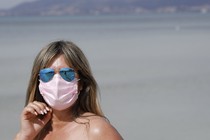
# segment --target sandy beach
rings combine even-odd
[[[190,15],[189,21],[182,17],[180,20],[167,20],[167,16],[164,22],[159,20],[154,23],[150,21],[152,17],[132,19],[127,20],[123,19],[111,23],[107,21],[103,25],[96,22],[89,21],[79,25],[71,23],[58,23],[48,26],[35,18],[35,22],[27,22],[23,24],[14,23],[12,19],[6,21],[0,20],[0,40],[1,44],[0,59],[1,69],[0,78],[0,111],[0,139],[5,140],[12,140],[19,129],[20,123],[20,114],[25,102],[25,93],[27,86],[33,61],[38,51],[52,40],[63,39],[71,40],[77,44],[84,52],[89,60],[92,70],[100,88],[101,100],[101,104],[105,114],[110,121],[122,135],[124,139],[131,140],[209,140],[210,136],[209,130],[210,114],[209,105],[210,107],[210,64],[209,46],[210,26],[209,14],[203,17]],[[197,21],[196,16],[201,18]],[[5,24],[8,22],[12,25]]]

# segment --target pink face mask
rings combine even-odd
[[[40,92],[47,104],[51,107],[56,110],[64,110],[68,108],[74,104],[78,97],[78,79],[75,78],[73,81],[69,82],[65,81],[59,74],[55,74],[53,78],[53,79],[48,82],[44,82],[40,80],[39,88]]]

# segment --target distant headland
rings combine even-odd
[[[131,14],[154,13],[166,13],[187,12],[193,12],[206,13],[210,12],[210,0],[187,0],[183,1],[179,0],[126,0],[86,0],[88,1],[82,0],[37,0],[35,1],[22,3],[12,8],[8,9],[0,10],[0,16],[51,16],[74,15],[116,15],[120,14],[122,15]]]

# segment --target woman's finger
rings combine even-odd
[[[30,119],[30,118],[38,115],[34,109],[35,108],[33,108],[29,106],[28,106],[24,108],[22,115],[23,115],[23,119]]]
[[[39,111],[41,112],[38,112],[42,114],[43,115],[48,113],[46,112],[50,110],[45,103],[40,102],[36,101],[34,101],[33,104],[37,106],[40,110]]]
[[[28,106],[29,107],[33,108],[37,114],[41,114],[44,115],[44,111],[43,113],[42,109],[43,111],[42,107],[41,107],[38,105],[32,102],[33,103],[29,103]]]

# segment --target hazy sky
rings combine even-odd
[[[0,0],[0,9],[5,9],[10,8],[22,2],[33,1],[35,0]]]

